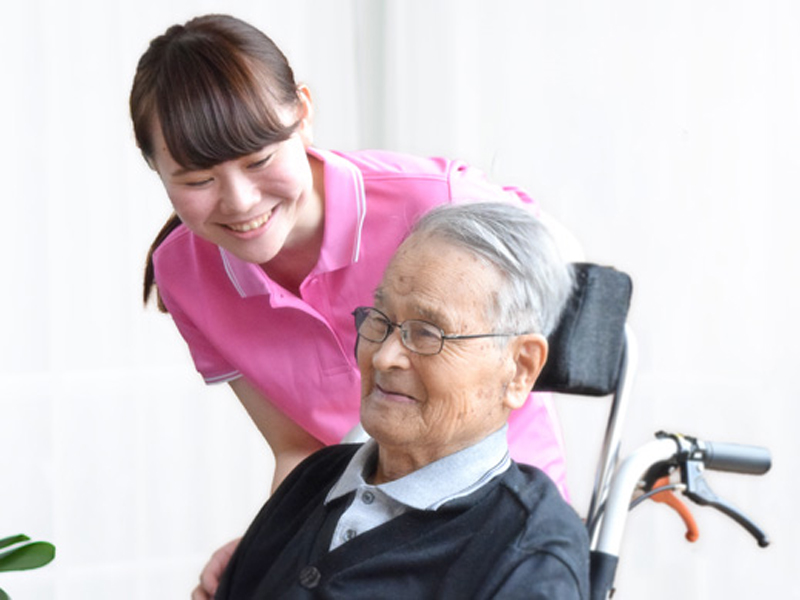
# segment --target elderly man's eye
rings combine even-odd
[[[368,321],[372,324],[379,327],[387,327],[391,324],[389,320],[382,316],[377,314],[374,314],[369,317]]]
[[[439,331],[427,325],[421,325],[415,329],[415,335],[423,339],[438,339],[440,336]]]
[[[421,322],[410,323],[411,327],[409,332],[415,346],[419,347],[423,349],[437,347],[441,341],[441,334],[439,330],[433,326],[429,324]]]
[[[391,327],[391,323],[386,319],[378,314],[372,313],[367,316],[360,329],[362,334],[368,336],[368,337],[381,338],[386,334],[387,330]]]

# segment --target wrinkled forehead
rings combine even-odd
[[[444,324],[434,321],[434,317],[441,318],[446,315],[449,320],[474,320],[483,317],[500,283],[500,277],[494,266],[481,256],[451,241],[429,234],[412,234],[399,248],[387,267],[381,284],[375,294],[376,305],[392,308],[401,305],[417,314],[417,318],[426,318],[444,327]]]

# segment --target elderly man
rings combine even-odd
[[[255,519],[226,570],[216,597],[221,599],[276,598],[416,599],[477,598],[574,599],[588,598],[588,541],[581,521],[542,471],[510,461],[505,437],[507,416],[525,401],[548,356],[546,336],[555,325],[572,285],[570,273],[541,224],[518,206],[476,203],[439,208],[423,217],[392,259],[374,296],[374,307],[359,307],[354,313],[359,338],[357,356],[362,378],[361,423],[372,439],[361,445],[341,445],[323,449],[305,461],[284,482]]]

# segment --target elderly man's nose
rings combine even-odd
[[[398,367],[403,367],[408,365],[408,355],[409,351],[402,342],[402,333],[399,327],[394,327],[385,340],[379,346],[373,355],[373,363],[375,367],[380,370],[385,370]]]

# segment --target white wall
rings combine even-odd
[[[135,150],[127,118],[127,95],[136,61],[150,39],[175,22],[210,11],[232,12],[261,26],[287,51],[299,78],[310,83],[317,99],[317,144],[345,149],[373,146],[466,158],[503,182],[521,184],[580,239],[588,259],[626,269],[636,280],[632,320],[640,345],[640,368],[625,443],[628,452],[663,427],[715,439],[769,445],[775,456],[773,472],[761,479],[710,473],[713,487],[752,515],[772,535],[773,547],[760,551],[745,532],[709,509],[695,508],[702,539],[694,546],[684,542],[677,517],[660,505],[645,505],[633,513],[623,552],[618,599],[800,597],[792,587],[800,522],[790,511],[799,446],[792,431],[800,412],[792,376],[798,352],[796,229],[799,169],[800,9],[792,0],[604,1],[351,0],[122,2],[31,0],[6,12],[0,44],[0,124],[3,219],[0,318],[0,536],[21,532],[56,543],[58,560],[44,570],[0,576],[0,585],[19,599],[186,598],[208,553],[246,525],[268,489],[271,457],[227,389],[203,387],[169,318],[141,309],[139,283],[145,248],[169,211],[163,193]],[[585,504],[603,406],[593,401],[562,400],[578,508]]]

